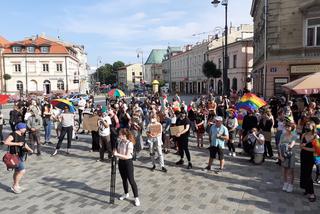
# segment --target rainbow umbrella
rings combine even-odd
[[[68,107],[70,112],[72,113],[76,112],[76,110],[73,104],[69,100],[63,99],[55,99],[51,101],[51,104],[56,107],[63,110],[65,107],[66,106]]]
[[[8,103],[9,97],[9,95],[4,95],[0,94],[0,105]]]
[[[258,109],[268,104],[262,99],[256,96],[255,94],[251,93],[245,93],[240,100],[236,105],[236,107],[239,111],[239,109],[244,109],[248,111],[253,111]]]
[[[119,89],[113,89],[108,92],[109,96],[116,97],[124,97],[125,95],[125,93]]]

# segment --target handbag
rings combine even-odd
[[[15,169],[20,164],[20,160],[18,155],[16,154],[12,154],[8,152],[3,156],[3,161],[7,168],[7,170],[11,169]]]

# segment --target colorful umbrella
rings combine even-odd
[[[51,104],[56,107],[60,109],[64,109],[66,105],[68,107],[70,112],[72,113],[76,112],[76,110],[74,106],[69,100],[63,99],[55,99],[51,101]]]
[[[9,97],[9,95],[2,95],[1,93],[0,98],[0,105],[2,105],[8,103]]]
[[[258,109],[268,104],[262,99],[256,96],[255,94],[251,93],[245,93],[240,100],[236,105],[236,107],[239,111],[239,109],[244,109],[248,111],[253,111]]]
[[[118,89],[113,89],[109,91],[108,94],[113,97],[124,97],[125,95],[126,94],[122,91]]]

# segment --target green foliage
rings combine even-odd
[[[97,69],[98,74],[99,78],[98,82],[99,81],[102,84],[114,84],[112,83],[116,82],[116,73],[113,72],[113,66],[110,64],[105,64]]]
[[[117,61],[113,63],[112,68],[114,72],[116,71],[121,67],[125,66],[125,63],[121,61]]]
[[[202,71],[204,75],[208,78],[220,78],[222,74],[221,70],[217,68],[216,64],[211,61],[207,61],[203,64],[202,69]]]
[[[4,80],[10,80],[11,79],[11,75],[9,74],[4,74],[3,77]]]
[[[159,87],[163,87],[165,85],[165,81],[163,80],[159,80]]]

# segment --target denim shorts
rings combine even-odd
[[[20,159],[20,163],[19,164],[15,169],[15,171],[19,171],[18,172],[23,170],[27,167],[25,167],[25,163],[22,158],[18,158]]]

